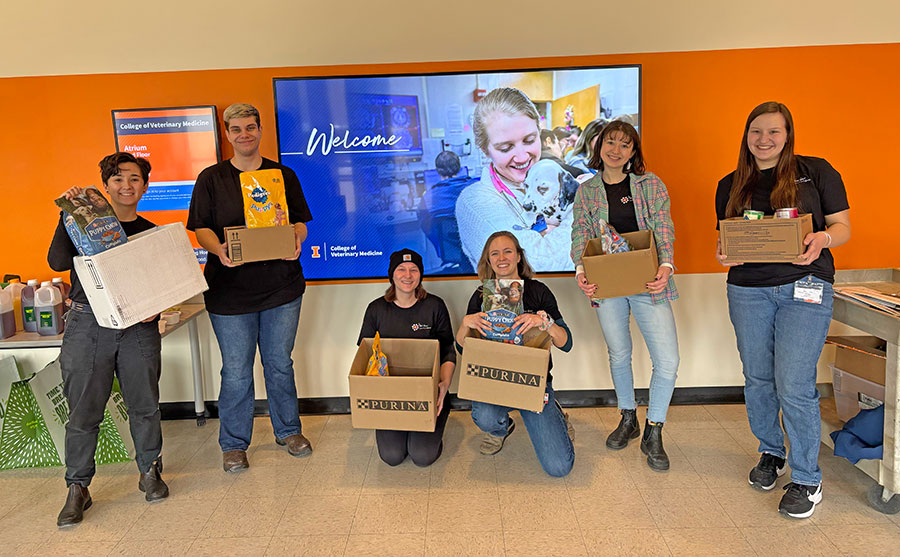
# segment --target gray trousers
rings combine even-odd
[[[88,486],[95,472],[94,454],[96,450],[100,425],[112,390],[113,378],[117,376],[127,410],[131,434],[135,445],[138,470],[145,474],[160,454],[162,446],[159,404],[159,383],[161,368],[161,339],[156,322],[140,323],[123,330],[117,330],[100,327],[91,313],[73,310],[68,313],[65,332],[59,360],[70,412],[66,430],[66,484]]]

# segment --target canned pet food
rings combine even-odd
[[[744,220],[759,220],[763,219],[764,213],[761,211],[749,210],[745,210],[743,214]]]
[[[783,208],[781,209],[777,209],[775,213],[775,218],[798,218],[799,213],[797,208]]]

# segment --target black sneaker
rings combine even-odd
[[[778,477],[782,476],[785,472],[785,459],[773,455],[768,453],[763,453],[757,465],[749,472],[749,484],[756,489],[764,491],[768,491],[774,488]]]
[[[779,504],[779,512],[788,517],[801,519],[810,517],[813,513],[816,505],[822,501],[822,487],[821,483],[815,486],[804,485],[791,482],[784,487],[786,491]]]

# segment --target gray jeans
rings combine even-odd
[[[161,369],[161,339],[156,322],[140,323],[123,330],[117,330],[100,327],[91,313],[73,310],[68,313],[65,332],[59,360],[64,384],[64,392],[69,404],[69,421],[66,426],[66,484],[88,486],[95,472],[94,454],[96,450],[100,425],[104,416],[104,411],[112,390],[113,378],[117,377],[127,409],[131,434],[134,442],[138,469],[145,473],[159,456],[162,448],[159,403],[159,381]]]

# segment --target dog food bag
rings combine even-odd
[[[368,362],[366,374],[368,376],[380,376],[385,377],[389,375],[387,359],[385,353],[381,350],[380,333],[376,332],[373,344],[373,353]]]
[[[605,254],[610,254],[627,252],[633,249],[625,239],[620,235],[616,231],[611,225],[601,219],[600,222],[600,236],[603,252]]]
[[[84,189],[82,194],[70,200],[62,196],[54,201],[63,211],[63,221],[70,238],[81,256],[86,256],[94,255],[116,246],[123,244],[127,241],[127,237],[115,214],[114,209],[96,187],[92,186]]]
[[[289,224],[288,214],[283,175],[281,169],[265,169],[240,173],[240,182],[245,214],[245,223],[248,228],[258,228],[287,225]]]
[[[524,311],[524,281],[512,279],[489,279],[482,282],[482,311],[488,315],[487,319],[492,325],[491,329],[485,338],[491,340],[522,345],[522,336],[513,331],[513,320]]]

